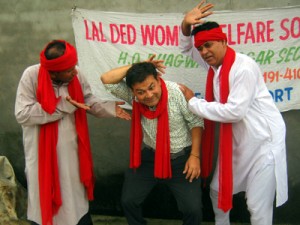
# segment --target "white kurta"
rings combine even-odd
[[[214,102],[207,102],[203,99],[193,98],[189,101],[189,106],[190,110],[201,117],[215,121],[225,123],[232,123],[233,135],[233,193],[237,193],[242,191],[246,191],[249,184],[257,172],[267,164],[275,164],[276,190],[276,206],[280,206],[287,201],[288,196],[286,154],[285,138],[286,130],[284,121],[271,96],[266,86],[261,72],[258,66],[252,59],[245,55],[237,53],[229,75],[229,85],[230,91],[227,103],[223,104],[219,103],[220,99],[219,86],[219,77],[220,67],[214,70],[215,74],[213,82]],[[209,65],[204,62],[196,48],[193,47],[192,38],[184,36],[181,32],[181,40],[180,47],[183,53],[191,57],[208,71]],[[218,163],[211,185],[211,189],[218,190]],[[259,186],[264,184],[256,184]]]
[[[62,205],[59,210],[57,215],[54,216],[53,221],[55,225],[76,225],[82,216],[88,213],[89,205],[84,186],[80,183],[79,172],[78,158],[77,137],[75,123],[74,112],[77,108],[64,99],[68,95],[68,84],[66,83],[59,86],[55,84],[52,85],[57,96],[61,96],[61,99],[57,106],[56,111],[51,115],[42,110],[41,105],[37,102],[36,95],[37,81],[39,65],[35,65],[27,68],[24,72],[18,86],[15,107],[15,115],[18,122],[22,125],[23,133],[23,141],[25,156],[25,171],[27,179],[28,191],[28,210],[27,215],[29,220],[41,224],[41,216],[39,198],[38,169],[38,138],[40,125],[59,120],[58,125],[58,138],[57,149],[59,173],[62,199]],[[89,112],[98,117],[115,117],[115,102],[105,102],[95,97],[92,93],[89,85],[84,77],[77,68],[78,72],[78,77],[81,84],[86,104],[92,106]]]

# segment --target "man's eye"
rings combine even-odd
[[[212,44],[213,43],[205,43],[204,46],[206,48],[210,48]]]

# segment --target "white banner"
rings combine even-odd
[[[72,12],[73,26],[80,67],[86,75],[92,87],[93,92],[103,99],[110,100],[115,99],[106,92],[99,78],[101,74],[113,68],[145,60],[152,54],[156,54],[158,59],[164,59],[167,67],[164,79],[182,83],[193,89],[198,97],[203,97],[206,78],[206,72],[188,57],[179,52],[179,41],[180,25],[184,15],[180,13],[151,14],[147,13],[127,13],[95,11],[78,8]],[[219,23],[228,37],[228,45],[237,51],[249,55],[259,64],[268,88],[278,108],[282,111],[300,109],[300,6],[276,9],[266,9],[251,11],[216,11],[208,19]]]

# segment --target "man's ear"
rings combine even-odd
[[[132,96],[134,96],[134,92],[133,89],[130,88]]]
[[[159,77],[160,76],[157,76],[157,80],[159,85],[161,86],[161,81]]]

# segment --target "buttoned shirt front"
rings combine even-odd
[[[169,81],[165,81],[168,92],[168,105],[169,125],[170,133],[171,153],[176,153],[180,151],[184,148],[192,144],[191,133],[191,129],[195,127],[203,127],[203,120],[192,113],[188,108],[185,98],[179,88],[178,84],[174,82]],[[141,122],[143,130],[143,142],[147,145],[154,149],[156,145],[157,123],[157,119],[149,119],[143,116],[142,117]],[[107,91],[108,91],[116,97],[125,101],[131,105],[132,101],[136,101],[133,97],[132,92],[126,85],[127,84],[123,81],[117,84],[106,84],[104,85]]]

